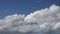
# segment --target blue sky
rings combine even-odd
[[[60,0],[0,0],[0,34],[8,34],[6,33],[11,34],[60,34]]]
[[[60,6],[60,0],[0,0],[0,18],[3,18],[8,15],[17,14],[25,14],[26,15],[35,11],[38,10],[46,8],[52,5],[52,4],[56,4],[56,5]]]

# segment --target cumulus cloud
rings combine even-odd
[[[52,4],[54,5],[52,5],[48,8],[43,9],[35,11],[34,13],[31,13],[28,15],[27,16],[23,15],[19,14],[21,15],[16,14],[7,16],[2,19],[0,19],[0,31],[4,31],[7,32],[5,31],[10,32],[17,32],[27,34],[55,34],[53,33],[57,34],[60,34],[60,7],[56,5]]]

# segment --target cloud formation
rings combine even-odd
[[[55,34],[53,33],[58,34],[60,34],[60,7],[56,5],[52,4],[54,5],[52,5],[48,8],[43,9],[36,11],[35,12],[28,15],[27,16],[23,15],[19,14],[21,15],[16,14],[7,16],[2,19],[0,19],[0,31],[4,31],[7,32],[5,31],[9,32],[7,31],[12,32],[17,32],[17,31],[21,33],[28,34],[37,34],[35,33],[42,34]]]

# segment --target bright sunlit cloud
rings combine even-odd
[[[55,33],[60,34],[60,7],[54,4],[52,5],[48,8],[43,9],[35,11],[34,13],[31,13],[28,15],[27,16],[19,14],[20,15],[16,14],[7,16],[5,18],[1,19],[0,20],[0,31],[8,31],[12,32],[17,31],[23,33],[28,33],[35,32],[33,33],[40,32],[43,34],[47,34],[50,33],[51,34]]]

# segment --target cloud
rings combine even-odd
[[[0,19],[0,31],[11,32],[18,32],[26,34],[37,34],[35,33],[42,34],[55,34],[53,33],[58,34],[60,34],[60,7],[54,4],[52,5],[48,8],[43,9],[35,11],[34,13],[30,13],[29,15],[26,16],[24,15],[19,14],[21,15],[16,14],[7,16],[2,19]]]

